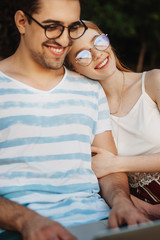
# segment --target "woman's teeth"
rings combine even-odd
[[[97,67],[98,69],[103,67],[108,61],[108,58],[107,58]]]

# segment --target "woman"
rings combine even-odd
[[[102,149],[92,147],[92,151],[98,154],[93,157],[92,167],[97,177],[116,172],[128,172],[129,182],[132,193],[136,196],[143,200],[153,204],[160,203],[160,117],[160,70],[153,70],[142,73],[137,73],[130,71],[122,65],[116,56],[107,36],[101,32],[101,31],[94,23],[86,21],[88,28],[86,32],[81,38],[74,41],[72,49],[67,58],[67,65],[70,69],[90,78],[99,81],[103,88],[107,97],[110,109],[112,124],[112,131],[118,153],[118,157]]]

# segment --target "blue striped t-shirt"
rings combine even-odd
[[[42,215],[58,221],[65,226],[74,225],[95,221],[108,217],[109,211],[109,207],[99,195],[99,187],[97,179],[91,168],[91,145],[95,135],[111,129],[109,110],[105,95],[99,83],[88,79],[75,73],[65,70],[65,74],[61,82],[50,91],[43,91],[33,88],[14,79],[9,77],[1,72],[0,75],[0,196],[17,202],[36,211]]]

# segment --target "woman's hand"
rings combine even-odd
[[[122,172],[119,161],[118,162],[118,157],[112,153],[104,149],[92,146],[91,148],[92,156],[92,169],[97,177],[98,178],[100,178],[112,173],[121,172]]]
[[[131,195],[131,199],[136,208],[149,218],[151,220],[159,220],[160,218],[160,204],[154,204],[156,205],[151,204],[139,199],[140,198],[134,197],[136,196]]]

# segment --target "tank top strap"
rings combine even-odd
[[[145,93],[145,78],[146,72],[143,72],[142,75],[142,94]]]

